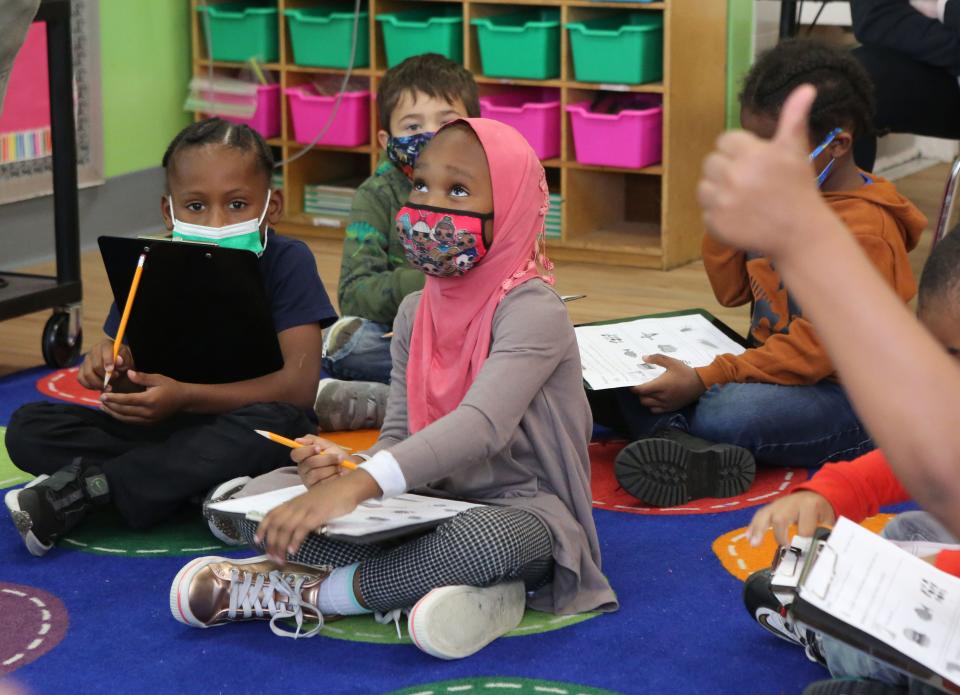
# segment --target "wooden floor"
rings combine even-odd
[[[743,334],[748,324],[747,308],[725,309],[716,303],[700,261],[668,272],[567,262],[556,264],[557,289],[564,294],[588,294],[587,298],[571,303],[568,308],[575,323],[696,307],[707,309]],[[50,312],[42,312],[0,323],[0,376],[43,363],[40,345],[42,328]],[[83,318],[84,341],[86,347],[103,338],[101,327],[112,298],[98,251],[92,249],[82,255],[82,279],[84,287]],[[934,225],[949,167],[944,163],[897,181],[899,191],[916,203]],[[334,302],[340,263],[340,243],[318,240],[308,242],[317,259],[318,269]],[[929,251],[930,233],[928,229],[919,247],[912,253],[912,264],[917,275]],[[17,270],[53,274],[53,262]]]

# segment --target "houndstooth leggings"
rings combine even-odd
[[[364,602],[371,610],[383,612],[409,607],[434,588],[453,585],[488,586],[507,581],[523,580],[529,592],[550,582],[553,574],[552,544],[550,534],[542,522],[530,512],[515,508],[490,506],[470,509],[457,515],[430,532],[400,544],[364,545],[332,540],[311,533],[291,560],[305,565],[339,567],[359,562],[359,585]],[[245,520],[238,523],[241,536],[252,546],[257,523]]]

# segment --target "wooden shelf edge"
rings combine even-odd
[[[562,86],[572,89],[579,89],[593,91],[602,91],[623,92],[646,93],[662,94],[665,93],[665,88],[662,82],[635,85],[627,84],[601,83],[592,83],[573,81],[564,81]]]
[[[562,167],[574,170],[632,174],[643,175],[662,176],[665,172],[662,164],[655,165],[637,169],[633,168],[618,167],[595,165],[582,164],[576,161],[563,161]]]
[[[659,252],[655,253],[644,249],[612,250],[577,246],[570,243],[550,238],[547,243],[547,255],[552,259],[558,261],[592,263],[633,267],[651,269],[663,269],[663,258]]]
[[[275,228],[278,233],[295,238],[323,238],[335,240],[342,240],[344,235],[345,222],[338,226],[313,225],[307,222],[308,214],[303,213],[286,217],[276,224]]]
[[[666,2],[594,2],[590,0],[566,0],[563,4],[576,7],[590,7],[617,8],[637,10],[662,11],[666,9]]]

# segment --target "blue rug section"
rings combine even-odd
[[[0,426],[6,426],[13,412],[20,406],[28,402],[45,400],[54,401],[36,390],[35,384],[37,380],[53,371],[45,367],[37,367],[0,378]]]
[[[63,642],[42,658],[13,672],[12,679],[34,693],[280,692],[304,688],[323,693],[382,693],[463,677],[536,678],[629,693],[800,693],[806,684],[828,674],[807,660],[802,651],[766,633],[748,617],[741,600],[742,583],[725,571],[710,548],[715,538],[750,521],[752,509],[725,514],[675,517],[640,516],[606,511],[595,512],[607,573],[622,603],[620,611],[551,632],[498,640],[473,657],[448,663],[425,655],[411,645],[375,645],[325,638],[294,640],[275,637],[263,621],[204,630],[185,627],[171,617],[168,601],[170,583],[186,558],[114,557],[58,548],[42,559],[27,554],[8,516],[0,518],[0,580],[39,587],[59,597],[68,609],[70,625]],[[0,380],[0,424],[19,403],[40,398],[31,386],[43,369]]]

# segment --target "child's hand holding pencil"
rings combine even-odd
[[[291,458],[296,465],[302,482],[308,488],[341,475],[344,469],[354,469],[357,465],[345,459],[350,455],[350,450],[323,438],[313,435],[306,435],[293,440],[268,432],[256,430],[258,434],[292,449]]]

